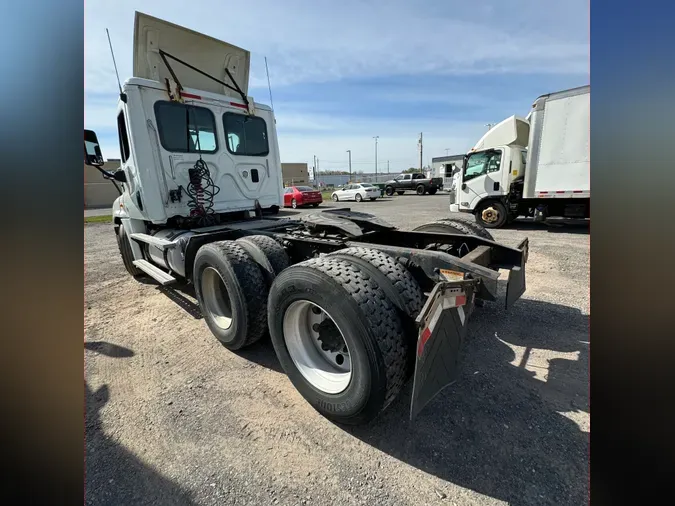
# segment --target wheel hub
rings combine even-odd
[[[339,330],[331,319],[324,319],[321,323],[313,324],[313,330],[318,333],[318,339],[321,343],[321,348],[323,351],[338,352],[342,351],[345,347],[345,343]]]
[[[496,222],[499,218],[499,213],[494,207],[490,206],[483,210],[481,214],[481,217],[483,221],[488,223],[492,223]]]

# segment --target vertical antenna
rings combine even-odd
[[[108,39],[112,57],[115,70],[119,89],[120,95],[122,95],[122,90],[119,77],[118,70],[117,68],[113,50],[109,33],[108,29],[106,27],[106,31]]]
[[[272,111],[274,111],[271,88],[270,79],[269,74],[267,61],[267,57],[266,56],[264,57],[265,61],[266,71],[268,83],[268,87],[269,91],[271,105]]]

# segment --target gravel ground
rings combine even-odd
[[[135,281],[125,273],[110,224],[85,224],[85,275],[86,504],[283,504],[344,504],[385,505],[454,504],[576,505],[588,502],[589,400],[589,238],[587,225],[550,227],[519,220],[509,229],[493,231],[497,240],[513,246],[524,237],[531,238],[526,293],[507,313],[501,304],[488,303],[473,314],[461,380],[438,395],[411,426],[408,417],[411,384],[379,418],[366,427],[344,428],[334,425],[311,409],[284,376],[268,340],[240,353],[227,352],[208,331],[189,287],[167,290],[152,283]],[[378,215],[405,230],[447,215],[447,195],[421,196],[405,195],[373,202],[324,204],[323,208],[348,206]],[[285,210],[284,215],[315,211]]]

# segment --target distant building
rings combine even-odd
[[[452,172],[455,167],[461,169],[463,166],[464,153],[459,155],[454,155],[432,158],[432,164],[431,177],[442,177],[444,180],[444,187],[449,188],[452,181]]]
[[[284,186],[308,185],[310,181],[310,177],[307,163],[281,163],[283,182]]]
[[[111,207],[113,202],[119,195],[119,194],[112,182],[103,178],[102,174],[95,167],[84,164],[84,208],[86,209]],[[121,163],[119,159],[108,159],[104,164],[103,169],[109,171],[114,171],[120,168]]]

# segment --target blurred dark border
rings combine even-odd
[[[3,285],[0,300],[4,318],[1,386],[4,411],[2,433],[5,464],[16,476],[7,477],[5,493],[13,486],[21,503],[80,504],[83,496],[84,410],[83,355],[83,233],[82,222],[83,194],[82,152],[83,98],[83,3],[71,0],[56,2],[25,0],[3,11],[1,74],[3,85],[3,100],[0,127],[2,187],[3,235],[0,251]]]
[[[643,503],[666,487],[674,450],[672,433],[673,331],[668,315],[672,300],[674,248],[672,190],[675,186],[672,146],[675,142],[675,62],[673,58],[675,6],[670,2],[591,1],[592,167],[592,307],[593,359],[591,395],[593,410],[591,494],[594,504],[619,503],[639,497]],[[79,503],[83,492],[83,307],[83,187],[81,135],[83,120],[83,3],[70,0],[49,3],[27,0],[6,11],[2,30],[4,99],[0,135],[3,153],[3,245],[0,249],[5,285],[0,296],[5,321],[2,384],[5,413],[2,430],[6,460],[21,477],[11,480],[24,502],[38,503],[49,497],[49,503]]]
[[[675,448],[673,434],[673,327],[668,317],[672,303],[674,245],[672,217],[675,163],[670,155],[675,141],[675,60],[673,56],[675,7],[672,2],[596,1],[591,2],[592,178],[593,197],[591,225],[592,357],[591,378],[592,431],[591,446],[591,497],[595,504],[643,503],[667,488]]]

